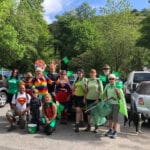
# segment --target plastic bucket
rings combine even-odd
[[[37,131],[37,124],[28,124],[28,132],[32,134],[36,133]]]

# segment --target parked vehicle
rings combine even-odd
[[[149,120],[150,123],[150,81],[144,81],[140,83],[137,87],[135,91],[135,93],[134,91],[131,95],[131,107],[134,112],[141,113],[141,114],[144,118],[144,120]]]
[[[134,92],[138,84],[143,81],[150,81],[150,72],[148,71],[132,71],[129,75],[126,82],[124,84],[124,91],[127,102],[130,102],[131,98],[131,93]]]
[[[5,105],[7,101],[7,87],[6,89],[3,85],[2,76],[0,73],[0,107],[6,106]]]

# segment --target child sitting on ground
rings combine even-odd
[[[31,119],[31,123],[37,124],[37,130],[39,130],[39,123],[40,113],[40,109],[41,103],[39,98],[38,97],[38,93],[39,93],[37,89],[32,89],[32,97],[30,103],[30,109]]]
[[[55,130],[56,124],[57,109],[56,105],[53,101],[51,96],[48,92],[44,97],[42,106],[43,114],[44,115],[42,119],[42,122],[44,126],[44,132],[48,135],[53,134],[51,133]]]

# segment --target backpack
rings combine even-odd
[[[98,85],[98,90],[102,92],[102,89],[101,88],[99,79],[96,78],[96,82]],[[87,89],[88,91],[88,86],[89,80],[87,80]]]
[[[26,99],[29,100],[29,96],[26,92],[25,95],[26,93]],[[17,99],[18,95],[18,93],[15,94],[15,99]]]

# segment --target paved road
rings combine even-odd
[[[72,122],[70,122],[66,125],[61,125],[58,123],[56,131],[53,135],[49,136],[44,135],[42,132],[35,134],[28,134],[27,130],[23,130],[17,129],[11,133],[7,131],[8,124],[5,118],[5,114],[9,107],[7,104],[4,108],[0,108],[0,150],[84,150],[101,150],[99,149],[106,150],[149,150],[150,144],[150,128],[147,124],[143,128],[143,133],[142,133],[138,135],[135,134],[135,130],[132,126],[131,128],[127,127],[123,127],[121,123],[120,132],[119,131],[118,136],[116,139],[112,139],[103,136],[107,129],[107,127],[100,127],[99,129],[99,133],[95,134],[91,132],[89,133],[82,131],[76,134],[73,130],[73,126]]]

